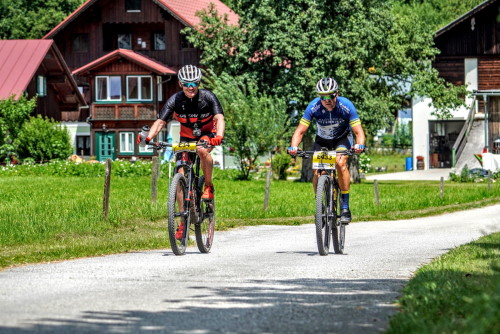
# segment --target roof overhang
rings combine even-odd
[[[73,75],[83,75],[92,71],[94,71],[101,67],[114,62],[120,59],[125,59],[142,67],[150,71],[159,75],[176,75],[177,71],[173,68],[163,64],[146,56],[127,49],[117,49],[100,58],[97,59],[92,62],[73,71]]]
[[[440,37],[442,35],[464,21],[472,17],[473,16],[498,0],[487,0],[477,6],[457,19],[453,21],[447,25],[436,32],[434,38]]]

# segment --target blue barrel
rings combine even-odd
[[[406,171],[409,171],[413,169],[412,157],[406,157]]]

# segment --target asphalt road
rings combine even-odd
[[[0,333],[306,333],[377,333],[387,328],[389,316],[397,311],[394,304],[400,290],[417,268],[450,249],[500,229],[500,205],[428,218],[387,222],[363,222],[351,224],[347,230],[346,255],[318,256],[313,225],[291,226],[261,226],[216,233],[211,254],[200,254],[195,246],[188,248],[186,256],[175,256],[168,250],[139,252],[19,267],[0,272]]]

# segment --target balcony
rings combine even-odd
[[[131,104],[111,105],[107,104],[105,105],[93,104],[91,108],[92,112],[91,112],[93,120],[114,120],[118,121],[123,120],[156,120],[157,114],[155,106],[151,104],[150,105],[138,104]]]

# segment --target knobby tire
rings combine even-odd
[[[316,204],[315,223],[317,244],[320,255],[328,255],[329,251],[331,223],[332,196],[331,193],[331,178],[326,175],[321,175],[318,180],[316,195]]]
[[[334,252],[338,254],[343,254],[345,235],[345,225],[340,224],[340,211],[341,213],[340,204],[340,188],[337,180],[335,180],[333,187],[333,202],[332,209],[333,207],[332,239]]]
[[[199,210],[198,215],[198,221],[195,225],[195,232],[197,244],[198,248],[201,253],[207,253],[210,251],[213,241],[215,226],[215,200],[207,201],[201,200],[201,194],[204,188],[205,178],[201,175],[198,185],[199,192],[196,199],[199,204],[198,208]]]
[[[167,206],[168,210],[168,233],[172,251],[176,255],[184,255],[189,238],[189,226],[188,222],[189,218],[189,210],[184,215],[185,209],[184,211],[183,203],[187,197],[187,182],[185,176],[177,172],[173,179],[170,186]],[[176,239],[176,233],[181,223],[184,225],[184,230],[183,237],[180,241]]]

